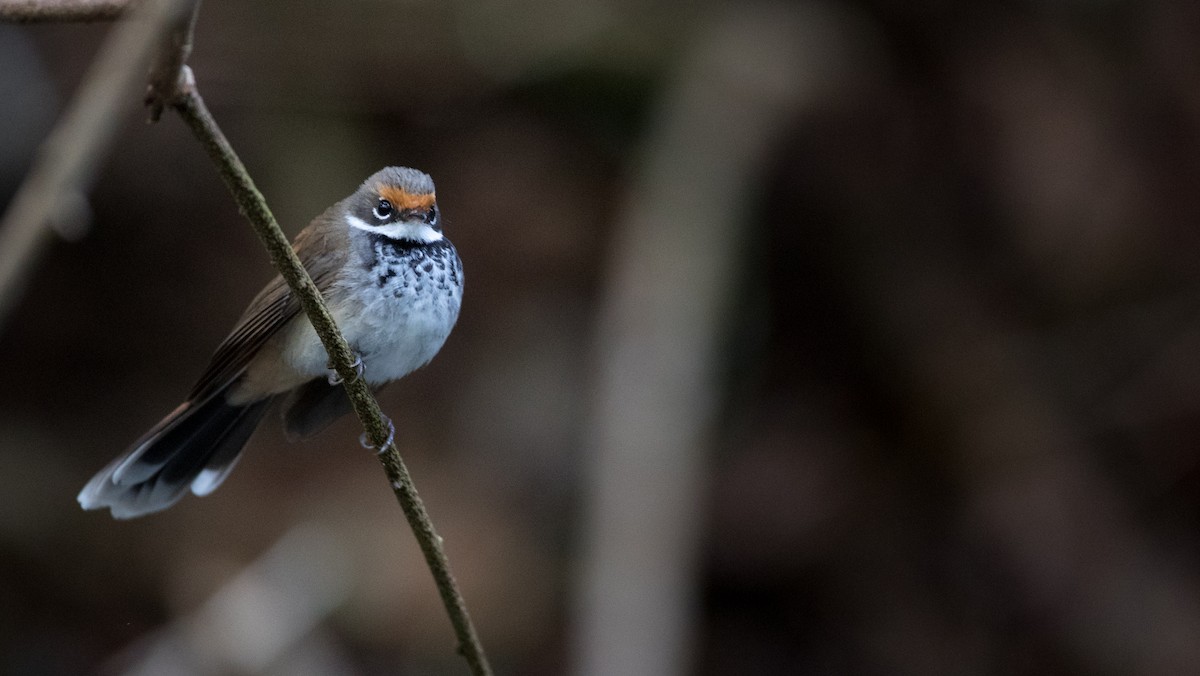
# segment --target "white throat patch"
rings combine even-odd
[[[392,239],[401,239],[419,242],[426,244],[439,241],[444,238],[443,234],[427,224],[421,223],[402,222],[379,225],[372,225],[353,215],[346,215],[346,221],[348,225],[363,231],[379,234]]]

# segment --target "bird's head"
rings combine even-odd
[[[436,203],[434,183],[429,175],[414,169],[403,167],[389,167],[377,172],[365,181],[348,203],[345,217],[348,225],[354,228],[398,240],[431,243],[443,239],[440,212]]]

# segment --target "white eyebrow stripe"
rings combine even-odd
[[[403,239],[425,243],[441,241],[444,237],[443,233],[437,231],[427,224],[402,222],[379,225],[372,225],[353,215],[347,215],[345,219],[348,225],[357,229],[368,232],[382,235],[391,239]]]

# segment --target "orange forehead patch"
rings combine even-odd
[[[388,200],[396,208],[402,210],[426,210],[434,206],[436,200],[434,193],[413,194],[394,186],[378,184],[377,191],[381,198]]]

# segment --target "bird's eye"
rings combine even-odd
[[[373,212],[375,217],[380,220],[385,220],[389,218],[393,212],[393,206],[387,199],[380,199]]]
[[[437,211],[436,207],[432,207],[425,213],[424,217],[424,221],[429,224],[435,223],[437,219]]]

